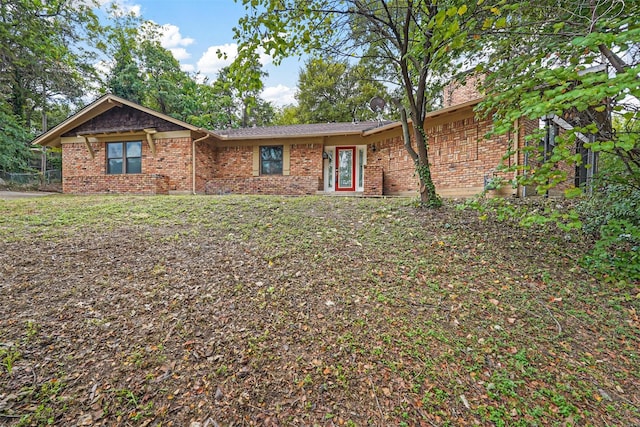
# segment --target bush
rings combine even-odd
[[[640,190],[626,184],[608,184],[603,186],[591,197],[579,204],[578,209],[581,215],[583,224],[583,230],[594,235],[598,239],[591,252],[584,257],[583,263],[585,267],[595,273],[601,274],[612,281],[640,281]]]

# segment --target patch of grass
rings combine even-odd
[[[142,424],[153,418],[159,424],[183,425],[210,417],[220,424],[345,425],[634,425],[639,424],[638,285],[602,282],[581,271],[575,255],[588,251],[588,238],[555,238],[550,229],[522,229],[446,205],[440,210],[421,210],[405,199],[237,196],[205,197],[62,196],[0,203],[0,275],[7,278],[0,290],[0,301],[12,301],[0,311],[3,358],[11,352],[10,369],[0,370],[0,395],[16,394],[28,386],[34,391],[15,407],[30,410],[24,423],[73,425],[88,406],[105,408],[100,422],[106,425]],[[32,367],[36,367],[37,379],[57,377],[58,369],[69,373],[63,388],[54,393],[33,385]]]

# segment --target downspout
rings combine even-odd
[[[205,136],[197,139],[192,139],[192,195],[196,195],[196,143],[207,139],[211,135],[207,134]]]
[[[196,195],[196,169],[195,171],[196,165],[196,140],[192,140],[192,195]]]

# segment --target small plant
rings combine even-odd
[[[14,346],[10,346],[9,348],[0,348],[0,358],[3,367],[7,372],[10,376],[12,373],[15,362],[21,358],[21,354],[18,349],[18,348]]]
[[[26,324],[26,333],[25,331],[26,336],[25,340],[28,341],[33,338],[39,333],[39,329],[40,329],[38,324],[31,320],[28,320]]]

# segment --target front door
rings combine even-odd
[[[336,147],[336,191],[355,191],[355,147]]]

